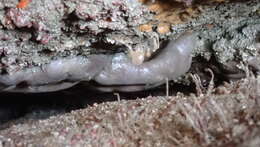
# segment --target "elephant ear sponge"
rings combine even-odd
[[[170,41],[166,47],[162,49],[162,50],[155,58],[140,65],[133,64],[128,57],[121,53],[115,54],[112,59],[112,64],[106,66],[104,70],[94,78],[99,83],[105,85],[123,85],[146,84],[154,84],[163,82],[167,79],[172,80],[180,76],[189,70],[191,63],[191,54],[192,50],[196,47],[196,38],[194,34],[189,33],[185,33],[184,35],[175,40]]]
[[[114,55],[92,55],[85,57],[78,56],[73,58],[69,58],[59,59],[48,64],[39,67],[35,67],[19,71],[13,74],[9,74],[0,76],[0,85],[6,85],[1,87],[0,86],[0,91],[17,92],[46,92],[62,90],[73,86],[79,82],[87,82],[92,79],[102,85],[107,85],[111,86],[116,85],[121,85],[156,84],[164,82],[166,79],[173,80],[189,70],[191,63],[191,52],[196,45],[196,40],[194,34],[187,33],[177,39],[170,42],[155,58],[140,65],[133,64],[127,55],[122,53],[117,53]]]

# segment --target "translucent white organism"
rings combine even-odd
[[[15,92],[46,92],[62,90],[73,86],[80,82],[86,82],[93,80],[102,85],[96,89],[107,91],[140,91],[152,87],[148,85],[161,85],[166,79],[171,80],[175,79],[189,70],[191,63],[191,51],[196,47],[196,36],[190,33],[186,33],[176,40],[170,41],[166,47],[156,56],[152,59],[140,65],[133,64],[128,56],[122,53],[118,53],[113,55],[91,55],[87,57],[78,56],[71,58],[65,58],[53,61],[49,64],[20,71],[17,72],[11,75],[4,75],[0,76],[0,91]],[[106,88],[102,87],[104,84]]]
[[[194,35],[187,33],[176,40],[170,41],[167,46],[163,49],[161,53],[153,59],[144,63],[140,65],[133,64],[131,60],[128,57],[121,53],[115,54],[112,59],[112,63],[106,66],[104,70],[99,74],[95,77],[95,81],[103,85],[114,85],[110,87],[102,88],[100,86],[100,90],[107,91],[137,91],[151,87],[154,85],[158,85],[161,83],[165,83],[166,79],[171,80],[175,79],[189,70],[191,63],[191,52],[193,48],[194,48],[196,44],[196,40]],[[142,89],[138,86],[132,86],[135,85],[141,85]],[[121,85],[119,87],[115,85]],[[123,89],[124,84],[126,86]]]

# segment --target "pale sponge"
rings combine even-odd
[[[196,43],[195,36],[187,33],[176,40],[170,41],[166,47],[162,49],[159,55],[151,60],[144,63],[140,65],[133,64],[129,58],[125,55],[121,53],[115,54],[112,59],[112,63],[105,67],[103,71],[95,77],[95,81],[101,84],[106,85],[121,85],[144,84],[152,84],[157,83],[163,81],[167,78],[170,80],[174,79],[179,76],[187,72],[190,67],[191,63],[191,52],[194,47]]]
[[[111,87],[115,87],[121,85],[125,86],[130,85],[138,85],[142,84],[145,85],[161,83],[165,81],[165,79],[173,80],[189,70],[191,63],[191,51],[196,45],[195,34],[187,33],[177,39],[169,42],[165,48],[156,56],[152,59],[140,65],[133,64],[127,55],[121,53],[117,53],[113,55],[91,55],[87,57],[79,56],[55,60],[48,64],[39,67],[35,67],[19,71],[11,75],[0,75],[0,91],[17,92],[46,92],[62,90],[73,86],[79,82],[93,80],[102,85],[111,85]],[[112,88],[111,91],[113,90],[130,91],[121,87],[122,88]],[[139,86],[136,90],[143,90]],[[135,91],[133,87],[131,91]]]

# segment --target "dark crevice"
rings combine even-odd
[[[57,111],[57,113],[61,113],[70,112],[70,111],[88,107],[96,103],[100,103],[112,101],[117,101],[117,96],[112,92],[102,92],[88,88],[87,88],[85,84],[80,84],[69,89],[57,92],[47,93],[26,94],[20,93],[0,93],[0,96],[2,100],[0,106],[0,125],[5,122],[21,118],[29,114],[34,112],[34,110],[41,111],[45,113],[50,113],[49,116],[46,116],[47,118],[51,116],[57,114],[48,112],[51,111]],[[133,100],[138,98],[142,98],[150,96],[165,96],[166,90],[165,84],[164,84],[156,88],[144,91],[136,92],[119,92],[120,98],[126,100]],[[170,95],[174,95],[178,92],[182,92],[186,94],[190,94],[195,89],[193,84],[189,86],[186,85],[170,83],[170,87],[169,92]],[[36,119],[42,119],[42,117],[38,116],[40,117]]]
[[[64,22],[66,27],[71,27],[73,24],[74,23],[80,20],[79,19],[77,16],[76,17],[75,11],[71,13],[64,19],[63,20]]]
[[[116,52],[120,52],[124,51],[123,48],[126,48],[122,45],[118,45],[107,43],[103,41],[97,41],[99,42],[92,43],[90,47],[96,50],[98,50],[99,53],[103,53],[110,54],[108,53],[112,54]]]

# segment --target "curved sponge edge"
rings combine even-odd
[[[128,91],[123,88],[127,88],[127,85],[144,84],[155,84],[163,82],[166,78],[172,80],[183,74],[189,70],[191,63],[191,51],[196,47],[196,39],[194,33],[185,33],[176,40],[172,40],[161,52],[160,54],[153,59],[140,65],[133,64],[126,54],[118,53],[111,55],[90,55],[87,57],[79,56],[66,58],[55,60],[48,64],[19,71],[11,75],[0,75],[0,91],[15,92],[28,92],[28,93],[57,91],[71,87],[75,85],[79,82],[93,80],[102,85],[111,85],[111,87],[115,87],[118,85],[124,85],[125,87],[116,88],[115,90]],[[139,90],[143,88],[138,88]]]

